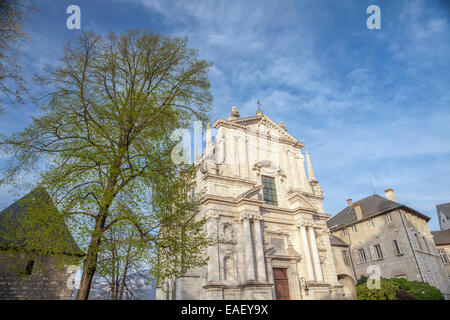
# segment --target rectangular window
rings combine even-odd
[[[343,236],[344,236],[348,235],[348,231],[345,227],[342,231]]]
[[[421,250],[423,250],[421,242],[418,235],[416,234],[415,233],[415,237],[419,250],[423,251]]]
[[[262,179],[263,189],[264,200],[266,204],[277,206],[278,205],[274,178],[265,176],[261,176]]]
[[[358,252],[360,263],[365,263],[367,262],[367,258],[366,253],[364,249],[358,249]]]
[[[350,260],[347,250],[342,250],[343,259],[346,266],[350,266]]]
[[[423,241],[425,245],[427,253],[428,252],[430,252],[430,247],[429,249],[428,243],[424,236],[422,236]]]
[[[388,223],[392,222],[392,217],[391,219],[390,213],[387,213],[385,217],[386,218],[386,222]]]
[[[368,222],[368,226],[371,230],[374,226],[373,219],[370,219]]]
[[[383,259],[383,252],[381,247],[380,244],[376,244],[374,247],[375,251],[376,259],[380,260]]]
[[[397,241],[399,240],[393,240],[393,244],[395,251],[396,255],[402,255],[403,253],[402,247],[401,249],[399,242]]]
[[[29,260],[26,265],[24,273],[26,275],[31,275],[33,271],[34,265],[34,260]]]
[[[351,227],[351,231],[353,235],[354,234],[357,233],[357,229],[356,225],[352,225]]]
[[[443,249],[438,249],[439,254],[443,263],[445,264],[449,264],[450,262],[448,257],[446,253]]]

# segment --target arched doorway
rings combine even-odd
[[[356,281],[350,276],[346,274],[338,274],[338,280],[339,284],[343,285],[344,287],[345,298],[348,300],[355,300],[357,299],[356,288]]]

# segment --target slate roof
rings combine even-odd
[[[436,206],[438,213],[440,212],[444,213],[447,218],[450,219],[450,203],[444,203],[446,204],[442,204],[436,205]]]
[[[47,244],[49,248],[54,248],[55,252],[49,251],[49,253],[73,255],[80,256],[85,255],[78,246],[64,221],[59,219],[57,208],[52,201],[46,190],[42,188],[37,188],[7,208],[0,212],[0,249],[32,249],[33,243],[40,249],[44,247],[42,240]],[[42,216],[39,222],[28,223],[32,220],[25,219],[33,212],[38,212],[45,211],[49,216]],[[20,230],[30,230],[30,232],[23,231],[26,235],[22,234]],[[36,228],[39,232],[35,233]]]
[[[339,238],[333,235],[330,235],[330,242],[331,246],[338,246],[345,247],[349,247],[349,246],[346,242]]]
[[[437,231],[432,231],[433,239],[436,245],[443,245],[450,244],[450,228],[449,230]]]
[[[401,208],[419,216],[429,222],[430,218],[413,209],[402,204],[385,198],[376,194],[375,194],[353,203],[355,204],[359,204],[362,212],[363,219],[371,217],[378,215]],[[357,220],[354,208],[353,206],[347,206],[347,207],[332,217],[327,221],[328,228],[332,229],[337,228],[343,227],[349,225],[353,223]]]

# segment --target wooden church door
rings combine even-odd
[[[278,268],[274,268],[273,271],[275,289],[276,297],[277,300],[290,300],[289,286],[287,274],[287,269]]]

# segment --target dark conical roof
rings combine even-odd
[[[44,247],[48,243],[48,253],[61,254],[76,255],[80,256],[84,254],[78,246],[64,221],[58,213],[57,209],[47,192],[44,188],[37,188],[5,209],[0,214],[0,248],[7,249],[32,249],[38,246]],[[28,218],[35,213],[39,213],[39,219],[32,220]]]

